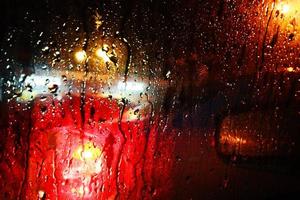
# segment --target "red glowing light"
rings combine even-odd
[[[127,196],[134,200],[153,196],[151,189],[145,192],[145,188],[155,187],[162,182],[166,182],[169,178],[171,164],[166,166],[162,160],[154,157],[155,150],[162,142],[166,145],[160,153],[166,157],[172,155],[173,142],[167,137],[162,137],[158,143],[157,138],[158,133],[155,124],[149,127],[149,114],[134,106],[126,108],[122,117],[120,117],[120,108],[117,100],[102,98],[95,100],[91,97],[86,98],[84,117],[83,119],[80,110],[80,96],[70,98],[65,96],[61,101],[50,97],[35,100],[33,108],[25,113],[22,109],[22,103],[17,104],[12,101],[10,107],[13,111],[10,120],[18,120],[18,123],[24,123],[22,133],[29,133],[24,130],[30,130],[28,154],[21,152],[20,156],[28,155],[28,166],[24,167],[17,157],[9,156],[14,164],[14,173],[7,183],[3,190],[11,191],[11,186],[15,181],[22,182],[22,177],[26,176],[23,183],[11,196],[16,198],[21,194],[26,199],[112,199],[118,196]],[[14,152],[13,145],[8,138],[6,152]],[[163,195],[172,185],[157,191],[157,196]],[[8,127],[9,134],[14,135],[14,127]],[[17,110],[23,111],[23,117],[17,115]],[[5,163],[1,163],[1,168],[6,167]]]

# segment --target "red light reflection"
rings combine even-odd
[[[29,199],[113,199],[117,198],[124,199],[149,199],[155,196],[161,197],[170,190],[169,186],[163,187],[154,191],[159,186],[169,182],[172,163],[167,164],[154,153],[157,146],[165,145],[160,157],[168,157],[172,155],[173,142],[167,137],[161,137],[159,143],[156,123],[150,124],[150,113],[144,113],[140,119],[135,118],[122,117],[120,106],[116,100],[104,99],[95,100],[91,97],[87,97],[84,107],[84,114],[82,118],[80,97],[65,97],[60,101],[48,98],[37,98],[31,110],[22,110],[22,104],[11,103],[10,107],[11,111],[9,122],[16,122],[24,129],[20,138],[22,150],[11,148],[16,145],[9,143],[15,139],[10,137],[6,143],[6,159],[11,160],[13,167],[9,170],[7,163],[1,163],[1,170],[13,172],[10,178],[1,177],[2,180],[9,180],[5,187],[3,184],[3,191],[9,192],[11,197]],[[8,124],[6,136],[12,137],[16,135],[12,124]],[[11,192],[11,186],[15,184],[18,190]],[[124,113],[129,113],[130,108],[126,108]],[[26,150],[29,144],[29,151]]]

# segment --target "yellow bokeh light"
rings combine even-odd
[[[93,145],[91,142],[89,142],[85,144],[80,146],[75,150],[73,154],[73,158],[75,158],[84,161],[94,161],[98,158],[99,158],[101,154],[101,150]]]
[[[291,6],[288,4],[284,2],[280,2],[277,6],[277,8],[282,14],[286,14],[290,12],[291,10]],[[291,3],[290,1],[289,3]]]
[[[34,99],[38,96],[37,92],[33,91],[32,92],[25,90],[21,93],[23,94],[18,98],[18,101],[29,101]]]
[[[289,12],[290,8],[290,6],[286,4],[285,3],[282,7],[282,13],[284,13],[284,14]]]
[[[79,50],[81,51],[77,51],[74,56],[75,56],[75,58],[76,62],[81,63],[85,61],[87,57],[86,52],[83,50]]]
[[[77,196],[77,197],[81,197],[81,198],[85,195],[83,194],[88,194],[89,192],[89,190],[87,186],[81,186],[77,188],[73,188],[72,187],[71,192]]]
[[[104,51],[100,48],[95,51],[97,52],[95,52],[97,57],[101,59],[103,59],[104,62],[109,62],[110,60],[110,59],[105,51]]]
[[[294,72],[294,68],[293,67],[289,67],[285,70],[287,70],[287,72]]]

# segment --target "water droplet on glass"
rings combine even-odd
[[[19,79],[19,83],[20,81],[21,83],[25,81],[26,77],[26,74],[21,74]]]
[[[28,83],[25,87],[28,92],[32,92],[32,86],[29,84]]]
[[[43,190],[39,190],[38,193],[38,199],[41,200],[45,198],[45,192]]]
[[[17,97],[21,96],[23,91],[21,88],[17,88],[19,89],[14,90],[14,95]]]
[[[139,109],[137,109],[134,111],[134,115],[137,115],[139,113]]]
[[[52,84],[48,86],[48,89],[50,93],[56,93],[58,89],[58,85],[56,84]]]
[[[104,44],[102,50],[106,52],[110,51],[109,50],[109,46],[106,44]]]
[[[45,114],[47,110],[47,107],[46,106],[42,106],[40,109],[43,115],[44,114]]]
[[[45,80],[45,85],[48,85],[50,82],[50,80],[48,79]]]
[[[48,68],[48,66],[46,65],[42,65],[41,69],[42,68],[44,70]]]
[[[166,78],[169,78],[171,73],[169,70],[166,74]]]
[[[53,55],[56,57],[60,56],[60,52],[58,51],[56,51]]]
[[[62,79],[65,84],[67,82],[67,78],[66,75],[62,75]]]
[[[45,101],[47,98],[47,96],[43,96],[45,95],[41,96],[40,95],[40,100],[43,101]]]
[[[42,52],[44,53],[48,53],[49,51],[50,50],[48,46],[44,46],[46,47],[42,48]]]

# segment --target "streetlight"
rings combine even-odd
[[[80,50],[80,51],[75,52],[74,57],[75,57],[75,61],[79,63],[82,63],[86,60],[87,56],[86,52],[84,50]]]

